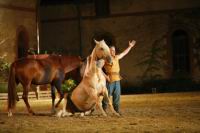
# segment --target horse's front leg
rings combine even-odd
[[[62,110],[61,110],[57,113],[57,117],[62,117],[74,115],[71,113],[66,111],[67,103],[67,95],[69,94],[65,93],[64,96],[63,106]]]
[[[110,97],[109,99],[107,88],[105,88],[104,97],[103,97],[106,101],[107,102],[112,113],[118,116],[120,116],[120,114],[115,111],[112,104]],[[103,99],[102,98],[102,100],[103,100]]]
[[[55,96],[56,98],[55,93],[55,86],[53,85],[51,85],[51,92],[52,102],[52,106],[51,113],[54,114],[56,113],[55,106]]]
[[[23,85],[23,89],[24,87],[23,92],[23,93],[22,97],[26,105],[27,109],[29,113],[29,114],[34,115],[36,114],[32,111],[32,110],[29,104],[28,99],[28,91],[30,87],[30,84],[26,84],[28,85]]]

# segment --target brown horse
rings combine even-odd
[[[59,117],[73,114],[76,112],[86,112],[91,110],[94,109],[95,105],[97,105],[100,109],[103,115],[106,116],[106,114],[101,105],[101,104],[103,97],[108,101],[110,109],[114,114],[119,116],[120,115],[116,112],[115,112],[111,102],[108,96],[108,94],[106,86],[106,81],[105,76],[102,70],[104,63],[102,60],[106,60],[108,62],[112,63],[112,59],[110,53],[110,51],[104,40],[100,41],[95,41],[96,45],[92,52],[92,54],[87,59],[87,65],[86,65],[82,81],[80,83],[72,92],[71,95],[67,95],[67,103],[65,98],[63,106],[63,109],[57,113],[58,118]],[[66,112],[66,108],[68,111],[70,112]]]
[[[17,97],[16,92],[16,86],[20,83],[22,84],[23,88],[23,93],[22,97],[30,114],[34,114],[34,113],[31,108],[28,101],[28,92],[31,84],[40,85],[47,84],[51,84],[52,92],[52,110],[54,110],[54,104],[55,98],[54,87],[55,87],[60,95],[60,99],[58,103],[62,100],[63,96],[63,94],[61,90],[61,85],[65,77],[65,74],[79,67],[82,63],[80,57],[76,56],[68,56],[52,55],[45,58],[40,59],[34,58],[23,58],[16,61],[11,64],[8,83],[8,116],[12,116],[12,110],[15,106],[16,101]]]

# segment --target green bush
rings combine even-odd
[[[77,86],[75,80],[71,79],[68,79],[67,81],[66,79],[62,85],[62,88],[63,92],[69,92],[73,91],[73,89]]]
[[[9,72],[10,63],[6,62],[4,58],[2,58],[4,57],[0,58],[0,80],[3,81],[7,81],[8,80]]]

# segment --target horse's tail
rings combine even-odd
[[[8,110],[14,108],[16,103],[16,87],[15,72],[15,63],[12,63],[11,67],[10,68],[9,76],[8,83]]]

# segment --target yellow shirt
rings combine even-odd
[[[117,57],[113,57],[112,60],[113,60],[113,64],[112,65],[108,63],[105,63],[104,67],[107,75],[109,76],[110,80],[110,82],[118,81],[121,80],[120,72],[119,59]]]

